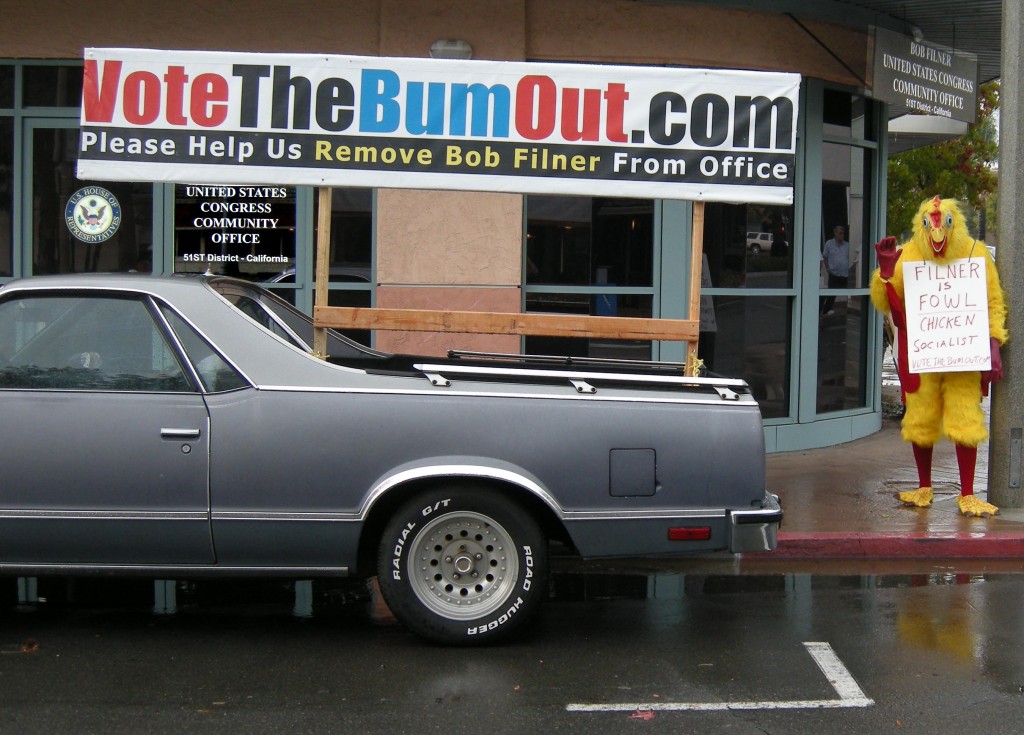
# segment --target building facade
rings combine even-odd
[[[794,205],[707,203],[704,210],[701,336],[698,354],[709,371],[749,381],[761,403],[767,447],[773,452],[828,445],[870,434],[881,426],[881,337],[879,320],[868,306],[868,280],[873,244],[884,230],[886,108],[869,97],[870,29],[821,19],[713,3],[612,0],[370,0],[359,2],[249,0],[105,3],[103,23],[82,23],[76,6],[62,1],[19,2],[18,21],[5,32],[0,72],[0,280],[44,273],[133,270],[156,275],[212,269],[262,281],[305,310],[312,309],[318,198],[314,187],[212,187],[191,183],[93,182],[76,179],[84,47],[115,47],[427,57],[436,41],[464,40],[475,59],[783,71],[801,74]],[[330,303],[336,305],[687,318],[693,204],[678,200],[340,187],[332,189]],[[382,350],[440,354],[450,349],[685,360],[685,344],[418,333],[352,334]],[[68,219],[100,217],[114,203],[120,221],[115,233],[92,242],[74,237]],[[845,278],[829,281],[820,254],[838,226],[849,245]],[[223,256],[240,251],[249,256],[241,262]],[[114,200],[94,198],[101,189]]]

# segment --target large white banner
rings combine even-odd
[[[795,74],[724,70],[314,55],[207,52],[136,49],[86,49],[78,174],[83,179],[198,183],[357,186],[628,196],[732,202],[792,203],[800,76]]]

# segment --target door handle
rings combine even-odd
[[[161,428],[161,437],[167,439],[194,439],[200,436],[200,429],[166,428]]]

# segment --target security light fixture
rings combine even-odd
[[[458,39],[441,39],[434,42],[430,48],[430,56],[433,58],[456,59],[470,59],[472,56],[472,48],[470,44],[464,40]]]

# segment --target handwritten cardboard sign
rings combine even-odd
[[[986,273],[986,261],[981,256],[942,263],[917,261],[903,263],[905,305],[907,314],[908,360],[910,373],[976,371],[990,369],[989,327]]]

